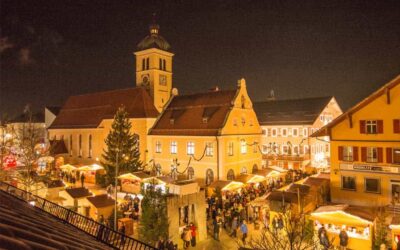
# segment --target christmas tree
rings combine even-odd
[[[142,209],[142,213],[140,221],[139,231],[140,239],[148,243],[154,245],[161,237],[165,240],[168,239],[168,233],[169,223],[167,213],[167,195],[163,193],[161,189],[156,187],[155,183],[154,183],[147,186],[146,188],[142,187],[142,192],[143,198],[141,202]]]
[[[112,124],[111,129],[105,141],[107,148],[104,150],[103,157],[106,161],[102,163],[106,171],[105,181],[105,185],[114,184],[116,174],[120,175],[125,173],[138,171],[142,168],[142,164],[140,160],[139,143],[138,136],[131,132],[132,126],[129,120],[128,114],[122,105],[117,111],[114,117],[114,120]]]

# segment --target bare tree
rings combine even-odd
[[[34,121],[31,109],[28,105],[24,111],[25,120],[17,125],[10,126],[11,133],[13,138],[14,145],[19,165],[17,167],[15,176],[26,191],[31,192],[34,185],[37,184],[39,178],[36,171],[40,157],[44,156],[48,150],[48,148],[44,141],[44,129]]]
[[[276,216],[272,223],[272,227],[268,227],[264,229],[258,234],[253,236],[245,245],[241,242],[239,242],[239,246],[246,249],[267,250],[305,250],[328,249],[332,249],[332,240],[326,238],[325,247],[320,243],[321,241],[314,232],[312,221],[308,220],[305,214],[301,213],[294,213],[290,207],[282,211],[286,211],[277,216]]]

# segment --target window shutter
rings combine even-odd
[[[388,163],[392,163],[392,148],[386,148],[386,162]]]
[[[339,146],[338,149],[338,160],[342,161],[343,159],[343,146]]]
[[[383,162],[383,149],[382,147],[378,147],[377,150],[378,162],[381,163]]]
[[[383,132],[383,120],[378,120],[377,123],[377,132],[380,134],[384,133]]]
[[[358,147],[353,147],[353,161],[358,161],[359,160],[358,153]]]
[[[366,162],[367,158],[367,148],[365,147],[361,147],[361,160],[362,162]]]
[[[394,119],[393,122],[393,132],[396,133],[400,133],[400,119]]]
[[[360,132],[361,134],[365,134],[366,133],[365,129],[366,131],[366,121],[364,120],[360,120]]]

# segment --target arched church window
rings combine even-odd
[[[212,170],[211,169],[207,169],[206,174],[205,182],[207,186],[211,184],[214,180],[214,175]]]
[[[241,108],[244,109],[246,104],[246,100],[244,96],[242,94],[241,99]]]
[[[194,171],[193,167],[189,167],[188,170],[187,175],[189,180],[193,179],[194,177]]]
[[[146,60],[144,57],[142,60],[142,70],[144,71],[146,68]]]
[[[89,135],[89,145],[88,143],[89,147],[89,155],[88,153],[89,156],[87,157],[91,158],[92,156],[92,135]]]
[[[79,135],[79,139],[78,143],[79,145],[78,144],[79,148],[79,157],[82,157],[82,135]]]
[[[149,67],[149,63],[150,61],[148,57],[146,60],[146,68],[148,71]]]
[[[227,173],[227,180],[234,180],[235,176],[234,172],[231,168]]]
[[[258,171],[258,167],[257,164],[254,164],[252,168],[252,174],[254,174]]]
[[[163,68],[163,61],[160,57],[159,62],[159,69],[162,70]]]
[[[167,60],[163,59],[163,70],[166,71],[166,61]]]

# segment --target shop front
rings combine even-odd
[[[326,232],[329,240],[332,241],[333,245],[339,247],[339,246],[344,247],[347,249],[372,249],[374,221],[373,213],[366,208],[358,207],[353,207],[346,205],[333,205],[329,206],[324,206],[320,207],[312,213],[310,219],[314,222],[315,230],[320,237],[322,231]]]
[[[392,249],[395,249],[400,250],[400,215],[397,214],[397,215],[393,217],[391,223],[389,227],[391,232],[391,236],[392,242],[391,241],[392,247]]]

